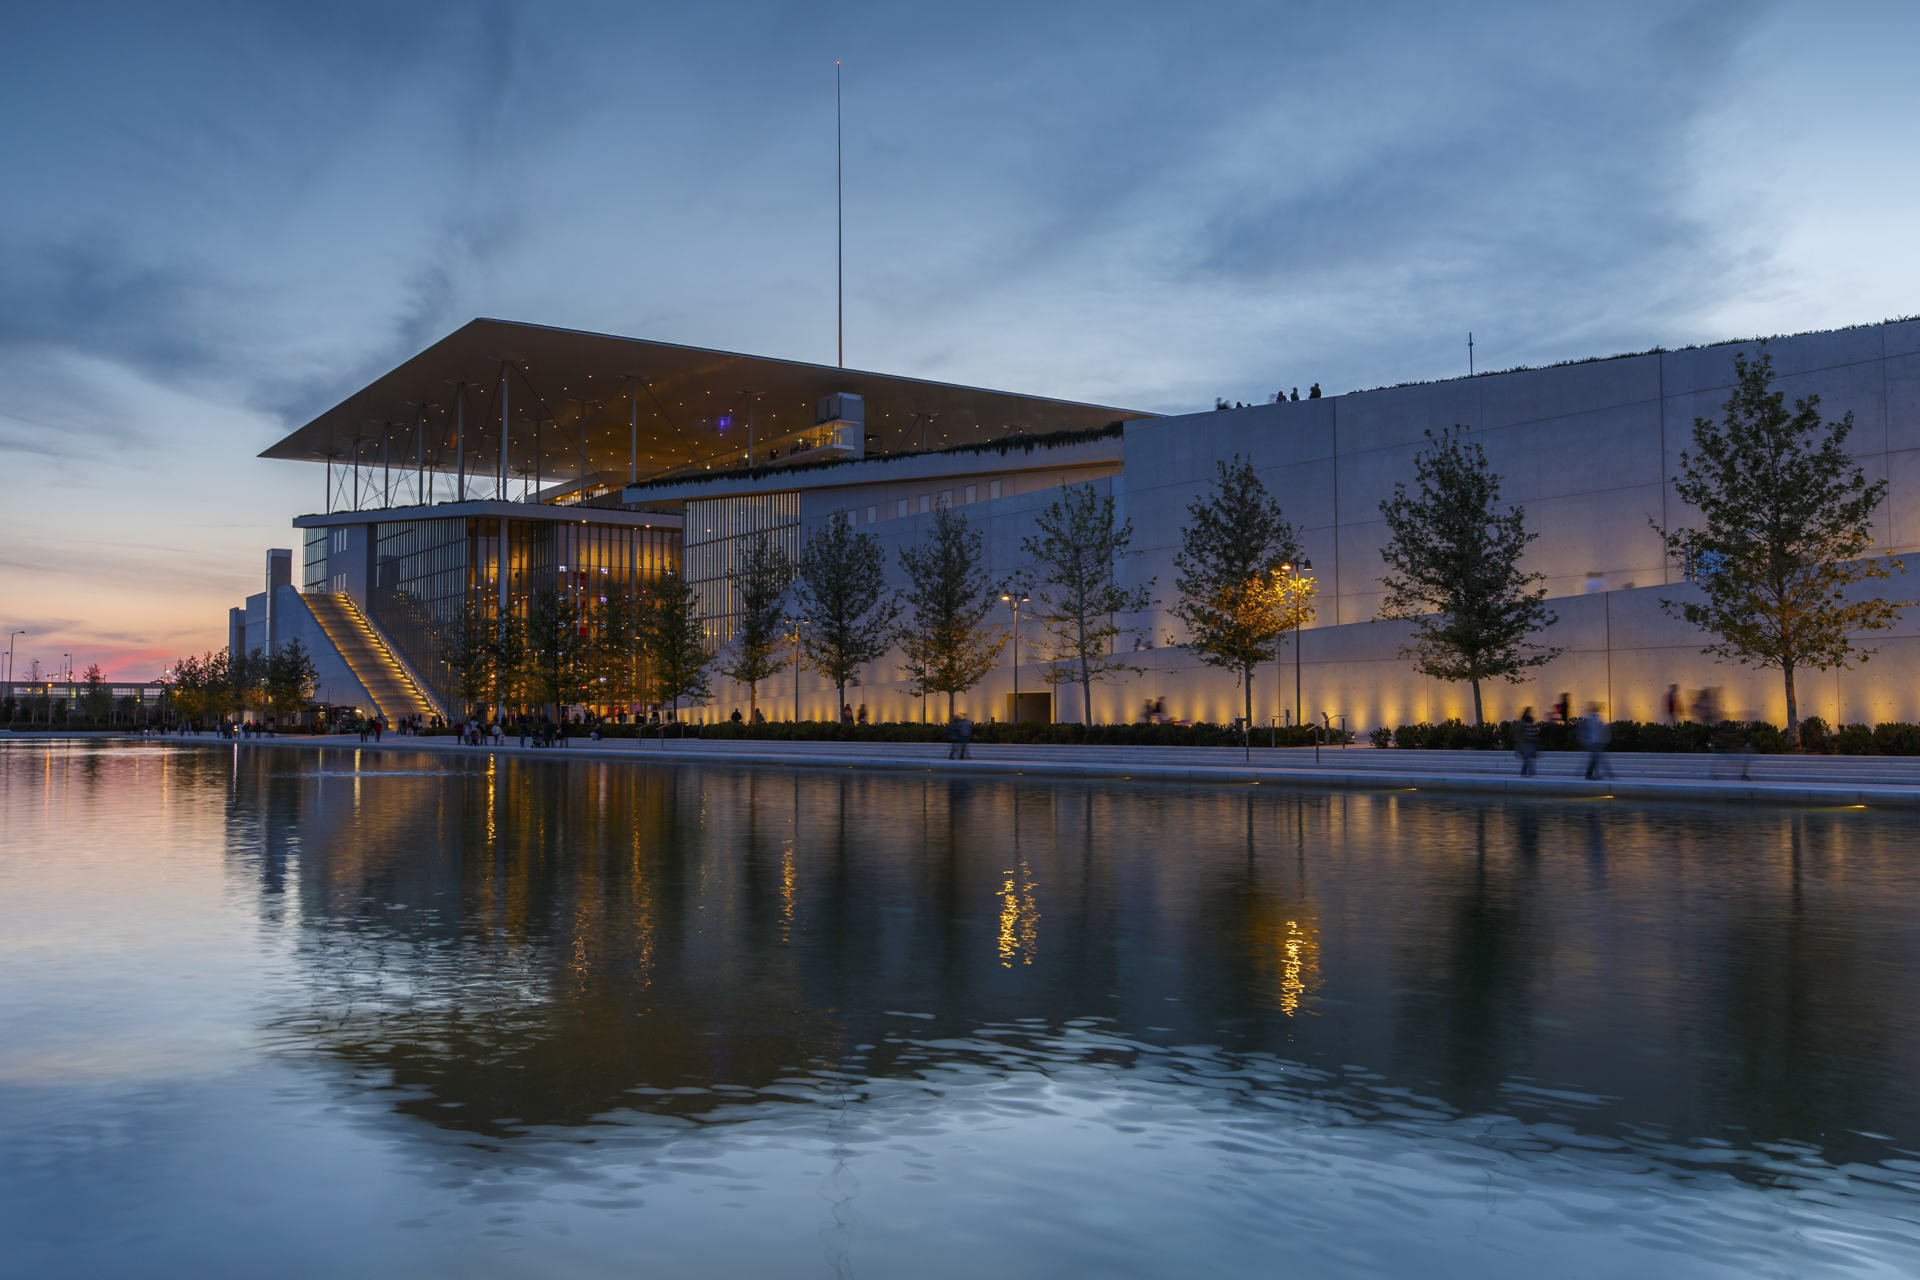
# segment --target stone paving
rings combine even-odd
[[[389,734],[377,745],[347,734],[325,738],[285,737],[251,742],[358,749],[612,758],[682,763],[1070,777],[1229,784],[1259,783],[1320,789],[1409,790],[1512,796],[1709,800],[1920,809],[1920,758],[1892,757],[1619,753],[1606,757],[1614,776],[1588,781],[1584,752],[1542,752],[1536,777],[1521,778],[1515,756],[1506,752],[1378,749],[1366,746],[1307,748],[1237,748],[973,744],[966,761],[950,760],[945,743],[809,742],[571,738],[565,747],[521,748],[510,737],[505,747],[467,748],[446,737],[414,738]],[[186,741],[216,744],[219,739],[204,734]]]

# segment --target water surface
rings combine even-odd
[[[1919,823],[1860,810],[1655,808],[1586,801],[1485,804],[1398,793],[1329,796],[1267,787],[1186,787],[539,759],[504,761],[285,747],[19,742],[0,745],[0,1230],[9,1269],[25,1275],[710,1276],[1909,1276],[1920,1272]]]

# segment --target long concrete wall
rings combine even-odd
[[[1504,478],[1504,498],[1524,505],[1537,538],[1526,563],[1545,577],[1559,621],[1541,640],[1565,652],[1522,684],[1483,687],[1489,718],[1542,710],[1564,692],[1620,718],[1658,717],[1668,685],[1718,688],[1728,709],[1784,721],[1779,674],[1716,663],[1699,652],[1703,639],[1659,607],[1687,593],[1649,521],[1680,524],[1690,517],[1670,487],[1696,417],[1718,418],[1732,386],[1734,356],[1754,347],[1728,345],[1127,424],[1123,476],[1094,481],[1134,523],[1136,556],[1126,566],[1130,582],[1152,585],[1160,604],[1140,617],[1122,617],[1128,661],[1142,672],[1096,690],[1094,719],[1134,719],[1145,699],[1163,698],[1169,715],[1219,722],[1239,713],[1242,698],[1231,675],[1202,665],[1174,645],[1185,636],[1172,614],[1174,559],[1190,503],[1212,484],[1218,460],[1244,454],[1296,524],[1322,590],[1319,619],[1300,639],[1303,712],[1344,714],[1355,728],[1472,714],[1469,689],[1419,677],[1399,651],[1411,632],[1405,624],[1378,621],[1382,502],[1411,471],[1426,430],[1466,424]],[[1889,496],[1874,527],[1880,551],[1920,551],[1920,321],[1773,340],[1776,384],[1790,399],[1817,393],[1825,418],[1854,413],[1853,449],[1870,478],[1889,480]],[[1920,720],[1920,617],[1910,615],[1900,631],[1878,640],[1881,654],[1855,672],[1804,675],[1800,709],[1837,721]],[[984,534],[987,571],[996,579],[1017,580],[1028,567],[1019,545],[1056,491],[1048,488],[972,505],[962,513]],[[920,707],[899,680],[897,655],[866,672],[858,698],[876,718],[919,717]],[[1290,652],[1256,677],[1256,720],[1292,714],[1294,681]],[[896,582],[899,549],[920,537],[929,516],[873,524]],[[1013,679],[1009,665],[961,702],[977,717],[1001,714]],[[832,699],[812,675],[802,675],[802,715],[829,715]],[[771,716],[790,713],[791,675],[776,679],[762,701]],[[831,503],[803,504],[803,533],[818,525]],[[1078,695],[1062,689],[1057,716],[1079,719]],[[745,701],[719,680],[718,717]],[[1919,578],[1882,584],[1890,596],[1920,594]],[[1020,672],[1022,689],[1039,689],[1037,668]],[[1154,649],[1133,652],[1134,636],[1152,639]]]

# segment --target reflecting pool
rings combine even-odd
[[[40,1276],[1905,1276],[1920,1273],[1920,822],[1861,810],[1640,807],[1593,801],[1487,804],[1423,796],[629,764],[258,746],[13,742],[0,745],[0,1272]]]

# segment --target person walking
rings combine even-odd
[[[1523,710],[1521,717],[1515,726],[1515,749],[1520,761],[1520,774],[1524,777],[1535,776],[1539,746],[1539,728],[1530,706]]]
[[[1587,714],[1581,718],[1578,728],[1579,744],[1589,753],[1585,777],[1590,780],[1614,777],[1613,773],[1606,759],[1605,750],[1610,741],[1610,726],[1601,718],[1600,703],[1590,703]]]
[[[960,717],[956,714],[949,718],[946,730],[946,737],[949,744],[949,761],[961,758],[962,749],[961,724]]]

